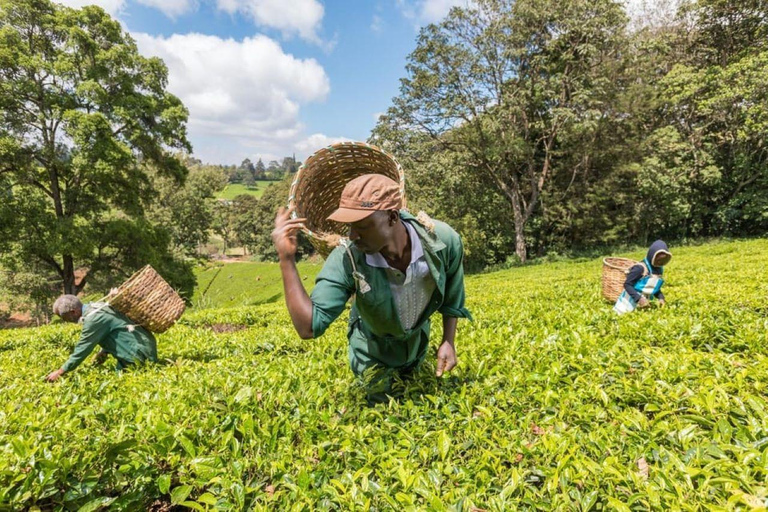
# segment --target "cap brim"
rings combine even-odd
[[[339,208],[326,218],[329,220],[344,223],[352,223],[363,219],[373,214],[377,210],[365,210],[345,208]]]

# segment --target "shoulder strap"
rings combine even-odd
[[[643,277],[652,274],[651,269],[650,263],[649,263],[647,258],[645,258],[642,263],[643,263]]]
[[[364,294],[372,289],[365,279],[364,275],[358,271],[350,248],[351,244],[347,238],[341,238],[339,241],[340,245],[345,249],[351,263],[353,270],[352,276],[357,286],[359,293]]]
[[[95,307],[89,307],[88,312],[80,318],[83,320],[88,317],[100,311],[108,306],[110,306],[109,302],[104,302],[99,304],[99,306]]]

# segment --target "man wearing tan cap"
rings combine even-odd
[[[352,180],[343,190],[338,208],[327,219],[348,224],[350,245],[337,247],[328,257],[310,297],[303,287],[295,265],[297,246],[296,236],[306,219],[290,219],[291,210],[281,209],[277,216],[272,237],[279,256],[287,306],[297,332],[303,339],[318,338],[340,314],[351,295],[355,295],[349,322],[349,358],[352,371],[366,380],[369,402],[385,401],[392,392],[394,374],[408,375],[425,359],[429,343],[430,317],[436,311],[442,313],[444,333],[437,355],[437,377],[457,365],[454,341],[458,318],[472,318],[464,306],[463,249],[459,235],[446,224],[420,216],[416,218],[403,210],[400,188],[391,178],[377,174],[367,174]]]

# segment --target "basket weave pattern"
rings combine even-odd
[[[328,216],[334,212],[338,207],[342,191],[348,182],[362,175],[369,174],[384,174],[399,183],[403,206],[406,207],[403,170],[392,156],[375,146],[359,142],[342,142],[318,150],[299,168],[292,184],[289,196],[289,207],[295,207],[293,217],[306,217],[304,232],[314,247],[325,258],[347,233],[347,228],[344,224],[327,220]]]
[[[625,258],[610,257],[603,259],[602,282],[602,294],[605,299],[612,302],[616,301],[623,290],[627,274],[632,266],[639,263],[634,260]]]
[[[174,290],[149,264],[133,274],[125,283],[119,287],[117,293],[109,297],[108,302],[134,322],[154,333],[162,333],[172,326],[181,316],[185,308],[184,302]]]

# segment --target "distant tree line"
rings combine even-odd
[[[255,186],[257,181],[278,181],[297,171],[300,164],[296,160],[295,156],[284,157],[281,161],[273,160],[269,162],[266,166],[260,157],[255,164],[248,158],[244,159],[240,165],[220,165],[215,167],[221,168],[226,175],[228,183],[240,183],[249,187]],[[194,159],[194,163],[198,165],[202,165],[201,161]]]

